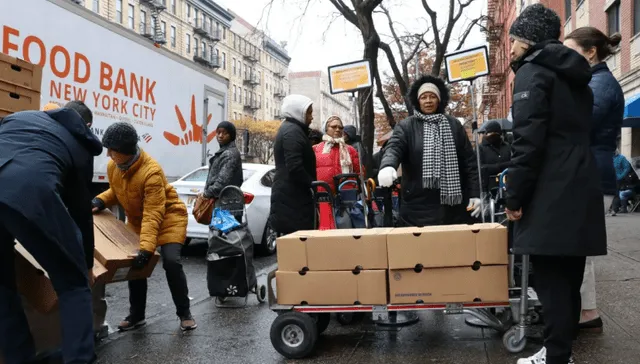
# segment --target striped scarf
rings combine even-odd
[[[456,146],[448,119],[442,114],[435,114],[425,115],[417,111],[414,113],[423,123],[423,151],[422,172],[423,188],[428,189],[440,189],[440,202],[445,205],[457,205],[461,204],[463,199],[462,192],[459,167]]]

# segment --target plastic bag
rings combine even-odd
[[[241,225],[232,214],[227,210],[223,210],[219,208],[215,208],[213,212],[213,216],[211,221],[210,228],[226,233]]]

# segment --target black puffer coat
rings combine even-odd
[[[496,145],[487,141],[485,137],[480,146],[480,153],[482,170],[483,190],[486,192],[493,188],[498,186],[494,176],[498,175],[510,165],[511,153],[511,146],[501,139],[500,143]]]
[[[603,62],[592,67],[592,78],[589,84],[593,92],[594,99],[593,112],[593,127],[591,131],[591,148],[596,160],[600,174],[602,192],[608,195],[616,194],[616,176],[613,161],[617,138],[620,133],[623,119],[625,101],[623,92],[618,82],[610,71],[606,63]]]
[[[222,146],[209,160],[210,166],[204,192],[204,196],[208,198],[218,198],[221,191],[228,186],[232,186],[241,187],[243,182],[243,172],[241,156],[234,140],[226,145]]]
[[[456,145],[460,174],[461,185],[463,192],[463,205],[447,206],[440,204],[440,190],[431,190],[422,188],[423,125],[423,121],[412,115],[395,126],[392,136],[385,149],[380,166],[380,170],[386,167],[392,167],[397,170],[402,165],[401,217],[405,225],[416,226],[441,225],[464,223],[470,222],[470,216],[466,209],[469,198],[480,196],[479,190],[476,157],[463,125],[456,118],[446,115],[452,130],[453,137]],[[438,112],[443,113],[449,101],[449,91],[441,79],[431,76],[424,76],[412,85],[409,95],[415,109],[419,109],[418,98],[418,91],[421,85],[428,82],[437,85],[440,90],[441,100]]]
[[[590,139],[593,98],[589,85],[591,70],[586,60],[576,52],[554,40],[533,46],[513,68],[516,73],[513,100],[513,125],[512,164],[509,169],[507,183],[507,208],[516,211],[522,208],[523,218],[514,224],[514,248],[516,254],[556,256],[589,256],[604,255],[607,251],[603,201],[600,185],[599,172],[590,149]]]
[[[309,127],[299,120],[303,120],[311,101],[298,95],[291,95],[292,100],[283,100],[283,113],[286,118],[277,133],[274,146],[275,172],[271,195],[271,206],[270,221],[271,225],[278,234],[288,234],[300,230],[313,230],[315,209],[311,189],[312,182],[316,180],[316,159],[308,135]]]

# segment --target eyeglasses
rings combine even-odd
[[[344,128],[343,126],[339,125],[333,125],[329,126],[329,128],[334,129],[343,130]]]

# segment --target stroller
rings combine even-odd
[[[221,192],[215,203],[214,215],[210,227],[209,247],[207,253],[207,284],[210,296],[216,297],[215,303],[216,307],[235,308],[245,307],[250,293],[256,294],[258,300],[261,304],[266,301],[266,285],[258,285],[253,261],[254,241],[251,233],[248,227],[245,204],[245,196],[241,189],[235,186],[227,186]],[[224,211],[230,213],[225,222],[230,223],[231,229],[222,231],[214,227],[214,221],[224,215]],[[242,302],[238,302],[237,298],[244,298]]]

